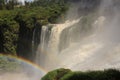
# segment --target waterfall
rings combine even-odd
[[[94,70],[110,68],[119,68],[120,66],[120,58],[119,60],[120,52],[120,42],[119,33],[120,35],[119,29],[120,31],[119,22],[120,18],[119,14],[118,7],[114,6],[112,0],[109,0],[109,2],[107,5],[106,1],[102,0],[101,4],[97,13],[97,16],[91,17],[93,13],[90,12],[90,14],[82,15],[82,17],[80,13],[80,18],[76,19],[67,20],[63,23],[59,24],[51,24],[42,27],[42,32],[40,37],[41,39],[38,48],[36,56],[36,62],[41,66],[47,70],[50,70],[63,67],[65,68],[69,68],[73,70]],[[109,13],[109,12],[113,12],[114,13]],[[113,8],[111,7],[112,5],[113,7]]]
[[[36,29],[34,29],[33,32],[32,43],[32,53],[36,52],[35,51],[35,35]]]
[[[31,60],[33,60],[34,62],[36,55],[35,54],[38,46],[40,43],[41,30],[41,25],[37,24],[35,24],[35,28],[33,30],[32,45],[32,51]]]
[[[59,48],[59,44],[60,36],[63,30],[67,28],[72,26],[80,21],[81,18],[76,20],[70,21],[66,21],[65,23],[59,24],[52,24],[45,26],[42,27],[41,40],[41,42],[39,43],[41,43],[38,48],[37,55],[37,57],[36,62],[41,65],[41,64],[45,66],[47,66],[47,62],[49,61],[45,61],[48,59],[50,62],[55,59],[52,58],[57,58],[55,57],[59,54],[59,50],[58,52]],[[56,61],[60,61],[57,59],[56,59]],[[53,64],[56,65],[56,64],[57,63]],[[52,57],[51,56],[52,54]]]

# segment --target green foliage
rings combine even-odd
[[[62,69],[58,69],[50,72],[41,79],[44,80],[61,80],[59,79],[68,73],[71,72],[69,69],[66,69],[60,68]]]
[[[65,5],[65,0],[35,0],[32,4],[31,2],[31,6],[50,6],[56,4],[63,6]]]
[[[1,50],[1,47],[0,50],[1,51],[3,51],[7,53],[11,53],[15,55],[16,55],[16,51],[18,36],[19,26],[16,22],[16,21],[13,20],[13,16],[14,16],[10,11],[10,13],[7,11],[3,11],[0,16],[0,32],[1,34],[0,35],[4,36],[1,38],[1,42],[4,42],[2,43],[3,45],[3,50]]]
[[[31,46],[32,42],[33,31],[36,26],[39,27],[37,26],[42,27],[40,26],[45,25],[51,23],[56,23],[59,17],[60,19],[63,13],[64,14],[67,9],[68,8],[64,5],[61,5],[57,3],[51,3],[45,2],[44,6],[42,5],[38,5],[36,6],[34,2],[32,3],[27,3],[27,1],[25,6],[14,7],[18,5],[17,4],[14,0],[11,0],[10,2],[5,5],[3,1],[1,4],[5,6],[3,7],[6,7],[6,9],[4,9],[0,10],[0,42],[0,52],[7,53],[11,53],[12,55],[16,55],[16,53],[21,54],[28,56],[30,56],[31,55],[27,53],[33,52],[31,51],[32,45]],[[8,6],[10,9],[6,10]],[[27,50],[22,50],[25,49]],[[13,8],[15,9],[12,9]]]
[[[120,78],[119,74],[120,76],[120,71],[119,70],[111,69],[107,69],[109,70],[99,71],[92,71],[84,72],[76,71],[78,72],[73,72],[69,70],[67,73],[62,76],[58,77],[60,78],[55,78],[59,75],[55,75],[57,74],[56,71],[56,70],[50,72],[41,79],[44,80],[119,80]],[[64,74],[64,69],[63,72]]]

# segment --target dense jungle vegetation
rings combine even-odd
[[[4,53],[8,54],[21,56],[27,58],[25,57],[29,58],[29,56],[35,56],[32,53],[32,42],[33,32],[36,27],[40,30],[42,25],[44,25],[50,23],[56,23],[58,18],[62,19],[64,18],[64,14],[65,12],[68,8],[65,0],[57,0],[59,1],[53,0],[49,0],[51,1],[45,0],[36,0],[33,2],[25,2],[25,4],[24,5],[16,0],[8,0],[10,1],[4,0],[0,0],[0,53]],[[38,43],[37,46],[39,44],[39,40],[38,39]]]

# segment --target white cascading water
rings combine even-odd
[[[65,23],[61,24],[56,24],[47,26],[43,26],[42,30],[41,43],[39,46],[39,49],[37,53],[38,53],[37,56],[37,60],[38,62],[36,63],[43,64],[45,66],[47,66],[48,65],[46,60],[49,60],[51,63],[54,59],[55,60],[58,62],[59,61],[56,56],[58,55],[58,51],[59,39],[61,33],[63,29],[67,28],[79,22],[81,20],[79,19],[71,21],[66,21]],[[53,63],[51,67],[55,65],[57,64],[55,63],[56,64]],[[38,60],[41,59],[43,60]],[[40,53],[42,54],[39,54]]]
[[[36,62],[41,66],[47,70],[50,70],[63,67],[64,68],[69,68],[73,70],[95,70],[109,68],[119,68],[120,66],[120,36],[119,38],[120,30],[120,22],[119,24],[120,19],[119,15],[119,11],[115,12],[117,11],[113,10],[115,13],[111,16],[105,16],[107,15],[97,17],[91,24],[92,24],[92,32],[80,32],[81,30],[76,31],[77,29],[81,29],[82,27],[83,26],[79,24],[84,17],[83,15],[80,19],[67,20],[65,23],[61,24],[56,24],[45,26],[43,26],[41,36],[41,43],[38,48],[36,59]],[[108,3],[104,0],[100,7],[99,13],[100,13],[107,7],[111,6],[112,2],[112,0],[108,0],[109,3]],[[89,36],[88,34],[86,35],[85,33],[89,33]],[[81,36],[78,37],[78,34],[79,35]],[[76,37],[77,35],[77,38],[74,37]],[[82,33],[82,37],[81,35]]]

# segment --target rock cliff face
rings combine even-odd
[[[20,56],[30,59],[28,60],[33,60],[35,55],[35,52],[39,43],[40,39],[39,39],[41,31],[41,27],[42,27],[40,23],[33,22],[35,23],[31,22],[29,22],[33,25],[26,25],[26,22],[24,25],[24,22],[19,22],[20,27],[19,30],[19,34],[18,43],[17,50],[18,56]],[[33,26],[30,28],[28,27]]]

